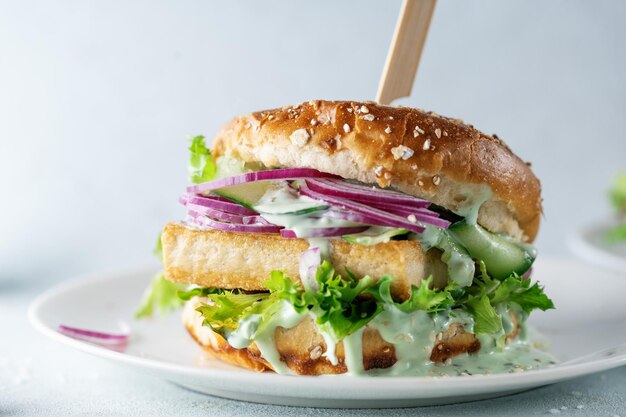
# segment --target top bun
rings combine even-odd
[[[426,199],[461,215],[466,215],[479,205],[478,223],[492,232],[506,234],[525,242],[532,242],[537,234],[542,213],[539,181],[532,172],[529,165],[512,153],[505,143],[494,135],[487,135],[460,121],[413,108],[384,106],[371,102],[331,101],[316,100],[298,105],[257,112],[235,118],[220,131],[214,141],[215,156],[230,155],[250,163],[260,163],[267,167],[308,167],[367,183],[375,183],[382,187],[392,187],[407,194]]]

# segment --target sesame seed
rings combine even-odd
[[[418,180],[418,184],[421,188],[422,187],[424,186],[424,182],[422,180]]]
[[[374,169],[375,176],[380,177],[382,174],[383,167],[381,166],[379,166]]]
[[[385,130],[385,133],[390,134],[392,131],[390,127],[391,126],[387,126]]]
[[[430,149],[430,145],[431,143],[430,139],[426,139],[424,142],[423,146],[423,150],[428,150]]]
[[[317,120],[321,123],[325,125],[329,123],[330,121],[330,120],[327,114],[326,114],[323,113],[318,115]]]
[[[360,118],[367,121],[374,121],[375,117],[373,116],[375,115],[369,114],[365,115]]]
[[[411,164],[411,169],[416,170],[417,170],[418,167],[417,164],[413,164],[412,166]]]
[[[433,175],[432,181],[434,185],[438,186],[440,184],[441,180],[440,176],[436,175],[434,177]]]
[[[363,113],[369,113],[369,109],[364,105],[363,104],[360,108],[360,112]]]
[[[417,221],[416,216],[413,214],[407,216],[408,221],[410,221],[412,223],[416,223]]]
[[[347,110],[350,114],[351,112],[352,114],[353,110],[352,108],[348,108]]]
[[[402,145],[393,148],[391,148],[391,152],[395,160],[397,160],[401,159],[406,160],[410,158],[410,157],[414,155],[414,151],[410,148],[406,146]]]
[[[350,131],[350,127],[346,122],[343,126],[343,129],[345,133],[349,133]]]
[[[384,172],[383,177],[388,180],[391,178],[391,174],[388,172]]]
[[[274,115],[269,115],[268,118],[268,120],[270,120],[274,119]]]
[[[389,116],[388,119],[389,120],[394,120],[394,117],[393,116]]]
[[[436,138],[441,138],[441,129],[437,128],[436,130],[435,128],[435,135],[438,137]]]
[[[310,353],[310,358],[313,360],[319,359],[320,358],[322,354],[322,350],[321,346],[317,345]]]
[[[443,136],[446,136],[447,138],[448,134],[447,131],[443,131]]]
[[[297,146],[302,147],[307,143],[310,137],[310,134],[308,133],[306,129],[302,128],[295,131],[290,135],[290,139],[293,144]]]
[[[318,122],[316,121],[318,120],[312,119],[311,119],[310,123],[312,126],[316,126]]]

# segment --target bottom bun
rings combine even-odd
[[[337,364],[333,365],[323,354],[326,350],[326,345],[322,336],[311,318],[307,317],[291,329],[277,328],[274,335],[276,349],[282,361],[297,375],[341,374],[348,371],[344,361],[344,349],[341,341],[336,348]],[[256,371],[275,371],[263,357],[255,342],[243,349],[237,349],[231,346],[226,339],[203,324],[204,320],[196,309],[201,303],[200,299],[194,298],[186,303],[183,315],[183,324],[197,343],[213,356],[228,363]],[[478,352],[481,347],[480,341],[473,333],[466,331],[461,324],[453,323],[444,331],[436,335],[430,357],[432,362],[443,363],[458,355],[466,353],[470,354]],[[377,330],[366,327],[362,336],[363,369],[367,370],[388,368],[394,365],[396,361],[394,346],[383,340]],[[506,336],[507,341],[516,338],[519,332],[518,319],[511,313],[513,328]]]

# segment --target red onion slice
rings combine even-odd
[[[214,219],[190,210],[188,214],[194,219],[194,223],[197,225],[230,232],[257,233],[279,233],[282,227],[274,225],[258,224],[247,224],[229,223]]]
[[[129,341],[129,332],[125,332],[120,334],[116,334],[96,331],[73,327],[61,324],[57,328],[58,332],[71,338],[95,344],[115,350],[122,350]]]
[[[359,226],[355,227],[338,227],[316,228],[310,228],[299,230],[298,232],[288,229],[284,229],[280,231],[281,236],[287,238],[299,238],[322,237],[337,237],[349,234],[359,233],[368,229],[368,226]]]
[[[344,180],[330,179],[305,179],[307,186],[312,190],[321,194],[345,198],[361,202],[374,203],[391,203],[400,204],[404,206],[419,208],[427,208],[431,203],[425,200],[395,191],[376,188],[369,186],[351,183]]]
[[[256,215],[256,212],[245,207],[239,204],[223,199],[216,199],[211,197],[199,196],[196,195],[188,197],[184,205],[194,204],[218,210],[235,214],[246,215]]]
[[[319,291],[319,284],[316,280],[316,272],[321,263],[321,252],[319,247],[314,248],[311,248],[305,251],[300,255],[299,266],[299,270],[300,278],[306,291]]]
[[[333,205],[348,211],[344,214],[353,217],[345,219],[348,220],[366,224],[379,225],[402,228],[418,233],[422,233],[425,229],[421,226],[413,223],[404,218],[366,205],[361,203],[338,197],[324,195],[311,190],[306,185],[300,186],[300,192],[305,195],[318,200],[325,201]],[[359,220],[356,219],[358,216]]]
[[[187,203],[186,207],[193,212],[198,214],[207,216],[223,221],[231,223],[240,224],[244,223],[244,216],[243,216],[226,212],[208,207],[190,203]],[[246,218],[251,216],[245,216]]]
[[[196,194],[241,184],[258,181],[283,180],[309,178],[340,178],[334,174],[324,173],[315,169],[307,168],[286,168],[272,170],[256,171],[229,177],[219,179],[186,187],[188,192]]]

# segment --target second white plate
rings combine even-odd
[[[283,376],[270,373],[256,373],[231,366],[207,356],[186,333],[180,322],[179,314],[136,322],[132,316],[143,291],[154,271],[149,269],[113,274],[71,282],[45,293],[32,303],[29,313],[30,321],[43,334],[73,348],[151,373],[157,376],[200,392],[228,398],[272,404],[323,407],[401,407],[452,403],[501,396],[573,378],[626,364],[626,304],[622,301],[626,289],[626,277],[573,263],[541,259],[536,264],[533,276],[540,280],[557,306],[557,310],[534,313],[530,323],[552,341],[550,352],[563,362],[556,366],[523,373],[436,378],[432,377],[350,377],[340,376],[306,377]],[[121,319],[131,324],[132,331],[131,340],[125,352],[117,352],[66,337],[56,331],[59,324],[102,330],[112,330]],[[592,353],[605,349],[599,356]]]
[[[615,243],[611,243],[606,240],[606,234],[619,223],[615,221],[610,221],[591,225],[570,236],[569,245],[572,251],[581,258],[586,261],[602,268],[607,268],[626,273],[626,242]]]

